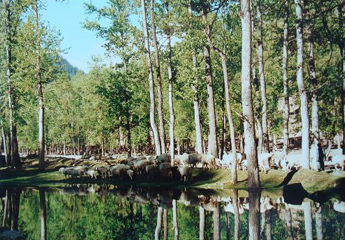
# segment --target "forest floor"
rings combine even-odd
[[[119,185],[121,184],[148,187],[152,186],[156,187],[167,186],[165,187],[184,188],[188,187],[210,189],[224,191],[234,189],[246,189],[247,183],[247,172],[243,171],[238,171],[238,178],[239,182],[235,185],[231,184],[231,176],[230,169],[217,169],[207,170],[198,168],[193,170],[193,177],[190,182],[184,183],[178,179],[150,179],[145,176],[137,176],[132,180],[126,179],[122,180],[109,178],[110,179],[102,179],[78,178],[70,179],[66,178],[58,171],[60,167],[71,166],[76,164],[78,160],[59,158],[48,158],[46,169],[43,172],[38,169],[38,159],[25,160],[22,170],[12,170],[8,168],[0,168],[0,186],[45,187],[55,187],[79,183],[112,184]],[[314,193],[320,191],[338,191],[345,192],[345,171],[326,170],[322,172],[302,170],[288,172],[280,170],[271,170],[266,174],[261,172],[260,175],[261,186],[264,192],[281,195],[284,187],[285,186],[296,184],[301,184],[303,188],[310,193]],[[107,163],[92,161],[83,161],[83,165],[87,165],[91,167],[103,165]]]

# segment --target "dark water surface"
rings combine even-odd
[[[232,190],[225,193],[217,194],[213,191],[191,189],[187,190],[180,190],[107,186],[91,185],[79,185],[60,188],[0,188],[2,206],[0,214],[2,226],[8,229],[18,230],[29,240],[46,239],[53,240],[58,239],[77,240],[140,239],[144,240],[161,239],[179,239],[183,240],[212,239],[278,239],[345,239],[345,203],[342,197],[328,199],[327,194],[315,194],[307,197],[294,188],[284,190],[283,196],[267,197],[267,193],[239,191]]]

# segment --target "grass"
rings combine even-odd
[[[57,159],[50,159],[47,162],[46,170],[42,171],[38,170],[38,160],[26,161],[23,169],[18,171],[5,168],[0,169],[0,185],[35,186],[47,187],[62,186],[66,184],[81,183],[99,183],[120,184],[142,186],[169,186],[179,188],[192,187],[225,191],[233,189],[247,189],[247,173],[244,171],[238,171],[238,178],[239,182],[235,185],[231,184],[231,174],[229,169],[215,169],[209,170],[197,169],[193,169],[193,180],[188,183],[184,183],[176,179],[172,181],[165,179],[158,179],[137,178],[132,181],[127,180],[105,179],[67,179],[57,171],[61,166],[68,166],[77,163],[73,160],[59,158]],[[285,185],[297,183],[301,183],[304,189],[309,192],[313,192],[322,191],[327,189],[340,188],[344,188],[345,182],[345,172],[337,172],[336,176],[333,172],[324,172],[308,171],[303,169],[298,171],[289,173],[281,170],[270,170],[268,174],[260,173],[261,186],[263,191],[271,194],[280,193]],[[100,163],[91,161],[87,161],[82,164],[92,166],[97,165],[103,165],[106,163]]]

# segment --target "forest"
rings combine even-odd
[[[232,152],[236,163],[236,152],[245,153],[248,163],[248,171],[253,173],[257,167],[257,154],[282,149],[285,155],[296,145],[301,148],[301,166],[307,169],[317,169],[313,163],[319,145],[326,147],[327,141],[344,149],[344,103],[345,79],[343,15],[345,6],[343,1],[290,0],[243,0],[239,1],[201,0],[178,1],[174,0],[146,1],[111,0],[99,9],[91,3],[85,3],[85,9],[89,17],[82,23],[84,27],[106,41],[104,47],[112,60],[112,64],[106,64],[104,59],[95,57],[90,60],[90,72],[67,73],[68,68],[61,56],[64,51],[60,46],[63,36],[46,22],[40,21],[40,13],[45,1],[31,0],[1,0],[1,50],[0,95],[2,143],[1,148],[6,158],[6,164],[19,170],[21,164],[20,157],[37,153],[40,160],[40,168],[44,169],[44,157],[49,154],[92,154],[102,156],[125,152],[130,156],[141,153],[161,155],[168,152],[172,156],[185,152],[207,153],[221,159],[223,155]]]

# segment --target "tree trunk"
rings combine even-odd
[[[251,48],[251,23],[250,4],[250,0],[241,0],[241,9],[242,31],[242,68],[241,72],[242,92],[242,101],[244,122],[245,144],[245,152],[248,162],[248,185],[249,189],[254,188],[260,188],[260,184],[258,164],[256,144],[255,141],[255,127],[253,110],[252,99],[252,90],[251,67],[251,61],[252,57]]]
[[[172,61],[171,42],[171,36],[170,31],[169,29],[168,40],[168,74],[169,94],[169,103],[170,121],[169,126],[170,146],[170,154],[172,161],[172,166],[174,166],[175,151],[174,132],[174,128],[175,120],[173,102],[173,82],[172,65]],[[168,13],[168,4],[166,9]]]
[[[303,168],[310,169],[310,163],[309,130],[308,102],[307,93],[304,85],[303,72],[303,9],[303,0],[295,0],[296,8],[296,14],[297,18],[296,23],[297,52],[297,82],[299,91],[301,106],[302,134],[302,161],[301,163]]]
[[[41,240],[47,240],[47,214],[46,205],[45,194],[45,190],[40,189],[39,191],[40,199],[40,212],[41,230]]]
[[[156,28],[154,18],[154,0],[151,0],[151,25],[153,40],[155,52],[155,64],[156,68],[157,86],[157,90],[158,110],[159,126],[159,130],[161,149],[161,154],[166,153],[166,146],[164,125],[163,108],[162,88],[161,83],[162,82],[161,77],[160,60],[159,51],[156,32]]]
[[[15,112],[15,103],[12,82],[12,41],[13,43],[12,34],[11,16],[10,5],[10,1],[6,0],[4,4],[5,6],[5,13],[6,17],[5,24],[5,29],[6,43],[5,47],[6,55],[6,75],[8,87],[8,93],[9,115],[10,136],[11,144],[10,152],[11,156],[11,167],[17,169],[21,167],[20,157],[18,151],[17,132],[16,125],[14,117]]]
[[[143,19],[143,26],[144,30],[145,40],[146,55],[148,68],[149,76],[149,80],[150,102],[150,121],[151,127],[154,137],[156,155],[161,155],[161,147],[158,130],[155,121],[155,105],[154,86],[154,82],[152,66],[150,49],[149,36],[147,25],[147,20],[146,11],[145,0],[141,0]]]
[[[3,123],[1,120],[2,130],[1,128],[2,132],[2,138],[4,153],[5,158],[6,166],[9,166],[8,151],[7,146],[6,137],[3,125]]]
[[[339,42],[339,47],[341,59],[340,66],[340,79],[342,84],[341,95],[341,100],[342,108],[341,106],[342,114],[342,120],[343,140],[343,145],[342,154],[345,155],[345,51],[344,44],[345,40],[342,36]],[[338,9],[339,15],[339,30],[343,32],[343,16],[345,9],[345,5],[339,5]],[[342,3],[342,1],[339,2]]]
[[[261,196],[260,190],[256,189],[252,190],[249,190],[249,218],[248,222],[249,226],[249,240],[259,240],[260,238],[260,194]]]
[[[304,214],[305,228],[306,240],[311,240],[313,239],[312,228],[312,217],[311,206],[311,202],[307,201],[309,202],[304,202],[302,203]]]
[[[284,137],[283,144],[283,148],[284,156],[287,156],[288,152],[289,136],[289,114],[290,110],[289,105],[289,90],[288,69],[288,39],[289,35],[288,30],[289,8],[289,0],[285,0],[284,7],[285,11],[284,26],[284,30],[283,51],[283,61],[282,66],[283,70],[283,74],[284,96],[284,124],[283,133]]]
[[[199,240],[205,240],[205,226],[206,222],[205,217],[205,209],[203,207],[199,206]]]
[[[268,152],[270,151],[269,146],[268,125],[267,127],[267,108],[266,89],[266,85],[264,69],[263,45],[262,30],[262,26],[261,5],[261,0],[257,0],[257,10],[258,32],[258,45],[257,52],[259,65],[260,87],[261,91],[262,111],[262,128],[263,142],[262,146],[263,148],[263,152]]]
[[[127,116],[126,128],[127,132],[127,141],[128,149],[127,147],[128,157],[131,157],[132,151],[131,137],[131,133],[130,118],[131,117]]]
[[[210,51],[210,46],[205,45],[204,48],[205,73],[205,80],[207,85],[208,101],[207,99],[208,109],[209,126],[208,147],[208,154],[215,156],[213,157],[218,157],[218,144],[217,139],[216,120],[216,116],[214,99],[213,82],[212,69]],[[207,22],[207,15],[210,11],[210,4],[204,1],[203,5],[203,19],[206,25],[205,30],[208,34],[210,31],[209,26]]]
[[[160,234],[162,226],[163,211],[162,207],[158,207],[157,216],[157,223],[155,231],[155,240],[159,240],[160,238]]]
[[[172,203],[173,220],[174,237],[174,240],[179,240],[179,229],[178,225],[177,208],[177,204],[176,200],[173,200]]]
[[[194,119],[195,123],[196,139],[196,152],[200,154],[204,153],[203,152],[203,140],[201,126],[200,116],[199,101],[199,97],[197,84],[198,80],[196,79],[195,78],[195,82],[192,86],[192,89],[194,93],[194,98],[193,102],[194,106]],[[193,68],[195,73],[196,73],[197,69],[197,60],[195,51],[193,51]],[[193,74],[196,76],[198,74]]]
[[[10,206],[11,206],[11,229],[14,230],[18,231],[19,224],[18,223],[19,218],[20,200],[21,190],[17,189],[13,189],[11,192],[11,198],[12,198]]]
[[[6,190],[6,195],[5,199],[3,212],[2,227],[6,227],[8,214],[9,206],[9,190]]]
[[[213,240],[220,240],[221,238],[221,229],[220,212],[220,204],[218,201],[216,204],[216,208],[213,212]]]

